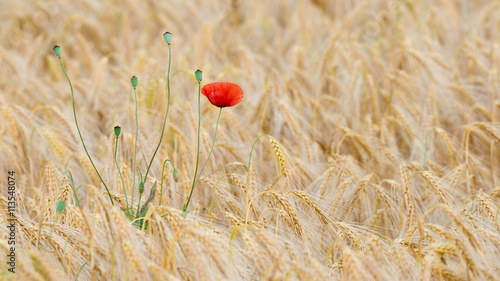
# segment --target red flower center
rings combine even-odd
[[[242,101],[244,95],[242,89],[236,84],[228,82],[216,82],[204,85],[201,91],[203,95],[207,97],[210,102],[214,105],[218,107],[228,107],[236,105]]]

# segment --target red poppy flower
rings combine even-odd
[[[236,105],[242,101],[244,95],[242,89],[236,84],[228,82],[216,82],[204,85],[201,91],[203,95],[207,97],[210,102],[214,105],[218,107],[228,107]]]

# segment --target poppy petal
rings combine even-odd
[[[214,82],[206,85],[202,88],[202,92],[208,99],[212,104],[218,107],[228,107],[236,105],[242,101],[244,95],[242,89],[236,84],[228,82]]]

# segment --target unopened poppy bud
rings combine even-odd
[[[136,76],[132,76],[131,81],[131,85],[132,83],[133,88],[136,88],[138,84],[138,78]]]
[[[57,57],[58,56],[60,59],[61,55],[61,50],[60,46],[56,45],[53,47],[53,50]]]
[[[56,205],[56,212],[59,213],[63,211],[66,207],[66,203],[61,201],[58,201]]]
[[[172,174],[173,176],[174,181],[177,182],[179,181],[179,172],[175,169],[174,169]]]
[[[198,69],[198,70],[195,71],[195,76],[198,82],[201,82],[202,80],[202,71]]]
[[[121,127],[119,126],[115,126],[114,129],[115,136],[118,137],[120,135],[121,131]]]
[[[172,38],[172,34],[169,32],[165,32],[163,35],[164,39],[166,42],[166,43],[170,45]]]
[[[141,182],[139,185],[138,190],[139,188],[139,193],[141,196],[144,192],[144,188],[145,190],[144,186],[144,182]]]

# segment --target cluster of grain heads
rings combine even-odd
[[[240,1],[228,11],[237,15],[239,29],[225,25],[232,17],[201,17],[204,4],[188,6],[189,18],[205,20],[199,43],[185,49],[192,55],[177,61],[171,55],[172,33],[162,34],[169,49],[168,74],[156,82],[130,77],[135,103],[135,121],[132,105],[116,90],[105,96],[106,86],[93,84],[92,99],[77,94],[94,82],[85,77],[100,77],[106,64],[93,63],[89,50],[110,54],[115,63],[127,62],[143,75],[140,65],[150,67],[156,44],[148,44],[147,51],[130,61],[119,54],[129,46],[135,27],[120,17],[120,37],[104,41],[108,25],[96,25],[93,18],[80,17],[82,34],[72,34],[69,38],[77,40],[73,54],[81,44],[87,58],[72,70],[84,77],[74,84],[73,113],[79,136],[68,127],[64,108],[40,106],[30,111],[38,96],[23,107],[6,103],[12,101],[22,103],[34,83],[41,98],[46,90],[28,70],[20,72],[18,83],[1,83],[4,92],[14,86],[13,94],[0,97],[2,166],[9,165],[23,173],[18,193],[19,223],[19,274],[14,278],[34,280],[245,280],[498,280],[500,273],[496,257],[500,254],[498,173],[499,161],[498,103],[497,99],[499,45],[491,41],[498,2],[467,1],[467,16],[462,15],[463,3],[414,1],[411,5],[393,5],[384,1],[302,1],[292,9],[283,1],[276,6],[284,9],[261,9],[263,4]],[[29,45],[32,59],[38,50],[20,38],[1,45],[0,60],[6,63],[3,72],[10,72],[21,58],[22,45]],[[254,97],[236,110],[221,110],[238,98],[233,86],[224,82],[202,85],[206,80],[232,77],[243,79]],[[101,101],[103,97],[117,99],[115,110],[91,115],[85,120],[100,120],[84,129],[82,110],[102,111],[93,99]],[[158,5],[168,16],[159,19],[191,32],[181,8],[174,13]],[[55,80],[64,77],[53,69],[67,52],[56,46],[45,66]],[[263,134],[270,139],[255,146],[257,154],[244,161],[254,134]],[[204,59],[204,68],[221,74],[188,73],[183,69]],[[183,99],[193,85],[198,82],[198,117],[194,98]],[[170,109],[170,80],[177,82],[172,93],[181,93]],[[35,24],[18,17],[23,35]],[[219,113],[215,127],[200,117]],[[10,250],[6,239],[0,239],[0,252]],[[113,136],[109,121],[123,127]],[[0,209],[7,210],[7,201],[1,195]],[[170,61],[180,69],[170,76]],[[9,53],[8,44],[19,44],[15,52]],[[86,154],[73,148],[81,141]],[[44,42],[43,35],[33,42],[36,47]],[[8,237],[5,228],[0,228],[0,237]],[[147,8],[136,12],[151,15]],[[217,94],[231,92],[221,100]],[[19,25],[4,25],[9,30]],[[200,95],[207,97],[206,107]],[[121,115],[125,106],[127,118]]]

